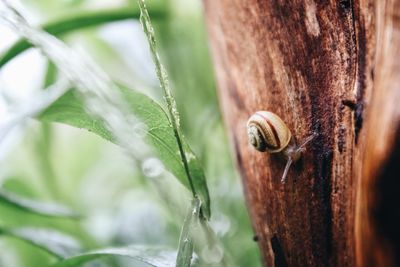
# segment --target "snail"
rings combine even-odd
[[[284,155],[287,161],[281,180],[282,183],[285,183],[289,168],[292,164],[300,159],[301,153],[305,151],[305,146],[315,137],[315,133],[305,139],[300,145],[297,145],[288,127],[278,115],[268,111],[258,111],[249,118],[247,125],[247,131],[250,144],[256,149],[261,152],[280,153]]]

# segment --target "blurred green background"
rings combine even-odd
[[[0,227],[33,226],[53,228],[74,236],[88,249],[133,244],[148,244],[163,245],[175,250],[178,246],[179,234],[190,199],[189,192],[171,177],[145,178],[139,170],[135,169],[121,149],[86,131],[59,124],[43,124],[32,120],[13,134],[1,148],[0,179],[2,187],[24,196],[39,200],[62,203],[85,214],[81,220],[47,218],[16,210],[4,203],[0,203]],[[181,116],[182,129],[191,146],[203,163],[211,196],[212,212],[211,225],[222,241],[225,251],[238,266],[260,266],[260,257],[245,205],[242,187],[234,166],[219,109],[212,64],[209,54],[201,1],[187,0],[154,1],[148,0],[149,10],[156,9],[165,13],[165,17],[153,19],[162,59],[166,67]],[[62,39],[74,48],[85,51],[115,80],[145,93],[163,105],[162,92],[159,87],[145,37],[138,21],[126,20],[80,30],[64,35]],[[0,70],[1,93],[8,102],[18,102],[33,96],[43,85],[47,62],[45,58],[31,53],[38,53],[32,49]],[[20,5],[31,21],[40,24],[82,11],[115,8],[137,8],[137,1],[77,0],[22,0]],[[24,242],[0,236],[0,267],[19,267],[45,266],[55,261],[52,256]],[[137,266],[128,261],[120,259],[116,261],[105,261],[94,266]],[[31,81],[25,89],[26,83],[16,81],[15,76]],[[21,72],[21,64],[30,66],[31,72]],[[211,261],[209,266],[219,266]]]

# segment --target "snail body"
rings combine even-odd
[[[281,179],[281,183],[285,183],[288,171],[292,163],[300,159],[302,153],[305,149],[305,145],[313,139],[315,135],[313,134],[304,140],[301,145],[297,145],[289,129],[282,119],[277,115],[268,111],[258,111],[249,118],[247,125],[247,131],[250,144],[257,150],[261,152],[276,153],[280,153],[284,155],[287,160],[287,163]]]

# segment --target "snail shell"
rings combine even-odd
[[[271,112],[267,111],[258,111],[249,118],[247,123],[247,127],[248,137],[251,144],[258,150],[262,152],[276,153],[281,151],[287,147],[291,139],[291,133],[289,129],[279,116]]]

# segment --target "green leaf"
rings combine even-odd
[[[200,209],[201,215],[206,218],[210,218],[210,198],[205,176],[204,171],[199,160],[196,157],[189,146],[185,139],[181,139],[183,140],[183,149],[185,152],[186,159],[187,161],[190,174],[193,180],[193,185],[195,189],[196,187],[196,192],[201,201],[200,205]]]
[[[79,29],[111,22],[129,19],[139,19],[139,11],[136,9],[127,7],[112,10],[90,11],[86,11],[82,13],[74,14],[56,21],[47,23],[41,27],[44,31],[56,36],[60,36],[69,32]],[[30,43],[23,39],[18,41],[0,56],[0,68],[19,54],[32,47]],[[166,9],[161,8],[161,6],[154,6],[151,11],[151,14],[156,18],[163,18],[167,15]]]
[[[81,246],[77,240],[70,236],[60,232],[54,230],[39,228],[27,227],[22,228],[10,229],[0,228],[0,235],[9,236],[23,241],[33,245],[38,248],[46,251],[56,257],[61,259],[79,253],[81,250]]]
[[[136,116],[147,126],[148,132],[146,137],[146,141],[155,148],[156,155],[163,163],[168,171],[175,175],[182,184],[190,188],[174,133],[169,120],[163,109],[155,102],[145,95],[120,86],[121,92],[125,100],[129,105],[132,112]],[[71,91],[69,91],[38,116],[41,121],[50,122],[58,122],[85,129],[94,133],[112,142],[117,143],[112,133],[107,129],[102,120],[93,117],[85,111],[83,102]],[[186,143],[185,148],[185,152],[190,158],[190,170],[194,179],[200,199],[205,208],[203,213],[210,214],[209,207],[209,197],[208,190],[204,174],[198,161],[188,145]]]
[[[176,262],[176,267],[190,267],[194,249],[193,239],[192,236],[192,232],[194,228],[199,222],[199,216],[200,208],[201,204],[199,199],[196,198],[192,200],[192,204],[187,214],[182,228],[180,237],[179,246]]]
[[[111,248],[101,249],[93,251],[87,252],[64,259],[50,267],[74,267],[79,266],[85,263],[108,256],[117,256],[126,257],[134,260],[139,262],[146,263],[150,266],[159,267],[174,267],[173,262],[176,252],[158,248],[145,247],[143,246],[129,246],[131,247]]]
[[[25,198],[22,197],[10,192],[3,190],[5,189],[0,189],[0,202],[6,203],[16,208],[35,214],[44,216],[55,217],[61,217],[78,218],[79,216],[77,213],[66,207],[58,204],[40,202]]]
[[[34,146],[35,152],[37,156],[35,158],[37,161],[42,178],[42,185],[46,190],[46,192],[50,195],[52,199],[56,200],[61,198],[62,194],[57,181],[57,175],[53,167],[52,163],[51,148],[53,144],[53,130],[50,124],[46,123],[42,123],[37,137],[34,141]],[[56,83],[58,73],[58,69],[52,62],[48,60],[47,63],[47,69],[43,80],[43,84],[42,88],[47,89]]]

